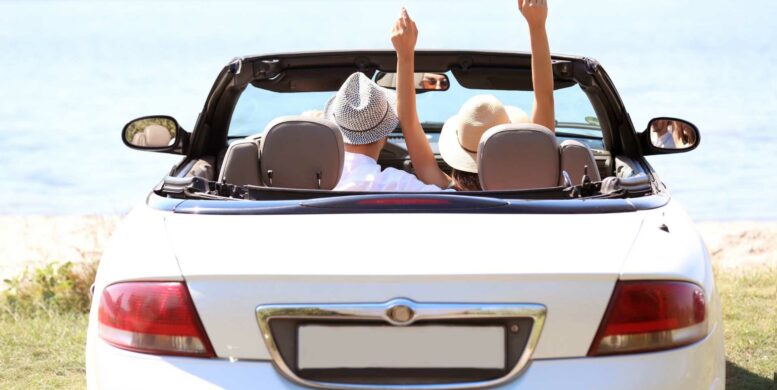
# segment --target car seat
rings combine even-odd
[[[602,180],[593,154],[586,144],[573,140],[565,140],[559,145],[560,153],[560,165],[562,171],[566,171],[570,178],[573,185],[581,185],[586,165],[588,167],[587,174],[592,182],[597,182]],[[559,180],[559,185],[564,185],[564,180],[563,175]]]
[[[260,174],[263,185],[271,187],[332,190],[340,180],[344,163],[344,147],[342,135],[335,124],[327,120],[297,116],[276,118],[265,128],[260,145]]]
[[[485,132],[481,138],[478,148],[478,169],[481,186],[485,191],[516,190],[523,190],[537,188],[549,188],[558,186],[560,174],[559,146],[553,133],[543,126],[527,123],[520,124],[508,124],[496,126]]]
[[[262,135],[254,135],[233,142],[229,146],[223,158],[219,174],[218,181],[235,185],[248,185],[261,186],[261,181],[259,167],[259,140]]]
[[[341,133],[334,123],[327,120],[298,116],[279,117],[269,123],[262,134],[255,135],[231,143],[224,156],[218,180],[229,184],[301,189],[318,189],[331,190],[336,186],[341,176],[344,162],[344,147]]]

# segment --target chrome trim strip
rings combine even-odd
[[[350,390],[361,389],[470,389],[497,386],[512,380],[521,374],[528,366],[543,328],[546,314],[546,306],[539,304],[520,304],[498,303],[492,304],[452,303],[420,303],[401,298],[382,303],[344,304],[317,304],[259,305],[256,310],[256,315],[263,338],[272,358],[273,364],[280,373],[293,382],[313,388]],[[507,375],[493,380],[457,383],[406,385],[387,385],[336,383],[308,380],[297,376],[285,363],[274,340],[270,327],[270,321],[275,318],[296,319],[314,319],[381,320],[396,326],[406,326],[418,321],[429,320],[476,319],[491,318],[495,319],[518,318],[533,318],[533,324],[526,346],[516,364]],[[390,309],[397,306],[406,306],[414,312],[412,318],[405,322],[397,322],[390,318],[388,313]]]

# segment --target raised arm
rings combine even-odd
[[[400,18],[396,21],[391,34],[391,41],[397,53],[397,109],[400,123],[407,147],[417,178],[427,184],[432,184],[444,189],[448,187],[450,179],[439,167],[432,149],[420,123],[417,111],[414,78],[414,52],[418,31],[415,23],[409,16],[403,7]]]
[[[555,119],[553,89],[553,75],[549,45],[545,25],[548,13],[547,0],[518,0],[519,9],[528,23],[530,35],[532,55],[531,59],[533,88],[535,93],[535,97],[532,114],[532,122],[546,127],[555,133]]]

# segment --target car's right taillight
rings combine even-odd
[[[611,301],[587,356],[595,356],[664,350],[690,344],[702,339],[707,335],[706,307],[703,289],[694,283],[674,281],[621,281],[616,284]]]
[[[107,286],[103,291],[99,305],[98,320],[98,333],[103,340],[119,348],[139,352],[163,355],[195,356],[200,357],[214,357],[215,355],[199,319],[186,285],[180,282],[126,282]]]

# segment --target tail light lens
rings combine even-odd
[[[598,332],[587,355],[594,356],[663,350],[691,344],[705,337],[707,333],[706,306],[703,291],[698,285],[685,282],[663,281],[623,281],[617,283],[613,295]]]
[[[105,341],[119,348],[139,352],[166,355],[209,357],[215,357],[212,347],[205,333],[185,284],[180,282],[129,282],[110,285],[104,289],[99,305],[98,320],[99,335]]]

